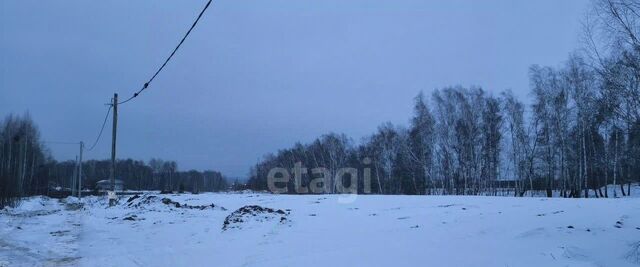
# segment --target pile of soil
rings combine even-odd
[[[144,208],[148,207],[153,204],[157,203],[161,203],[170,207],[201,210],[210,209],[214,209],[227,210],[221,206],[217,206],[213,203],[208,205],[190,205],[177,202],[169,198],[160,198],[154,195],[135,195],[131,197],[126,201],[127,207],[138,208]]]
[[[128,199],[126,202],[127,207],[140,208],[148,206],[153,203],[159,202],[158,201],[158,197],[153,195],[143,195],[141,196],[136,194]]]
[[[242,229],[242,223],[250,221],[255,221],[262,222],[275,220],[279,220],[279,223],[283,224],[288,222],[287,216],[288,218],[289,213],[279,209],[276,210],[271,208],[254,205],[249,205],[240,208],[233,212],[225,218],[222,228],[223,231],[235,228]]]
[[[146,220],[143,218],[141,218],[136,215],[129,215],[131,216],[124,217],[123,220],[132,221]]]
[[[197,209],[201,210],[219,208],[226,211],[226,208],[225,208],[221,206],[217,206],[213,203],[209,205],[194,205],[182,204],[178,202],[172,201],[171,199],[167,198],[162,198],[162,203],[166,205],[173,206],[176,208]]]

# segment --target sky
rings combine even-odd
[[[250,167],[266,154],[288,147],[299,141],[304,143],[328,132],[345,133],[357,143],[384,122],[407,126],[411,115],[413,98],[421,91],[428,95],[435,89],[456,85],[478,86],[495,95],[508,88],[525,101],[529,96],[528,68],[533,64],[559,66],[579,47],[580,22],[589,7],[589,0],[452,0],[448,1],[386,0],[215,0],[172,60],[145,92],[129,103],[119,106],[117,156],[148,161],[152,157],[177,161],[179,169],[217,170],[230,177],[246,176]],[[28,111],[40,129],[42,139],[48,141],[93,143],[100,129],[111,97],[118,92],[120,99],[129,97],[149,79],[177,44],[207,1],[203,0],[85,1],[21,1],[0,1],[0,116]],[[84,159],[106,159],[110,157],[111,121],[94,150],[84,153]],[[56,160],[74,159],[78,152],[78,146],[48,144]]]

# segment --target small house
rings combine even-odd
[[[96,189],[99,191],[110,191],[112,187],[111,184],[111,180],[107,180],[101,180],[96,183]],[[124,189],[124,184],[122,180],[116,179],[115,182],[115,191],[123,191]]]

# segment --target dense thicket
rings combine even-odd
[[[631,181],[640,181],[640,43],[638,36],[640,29],[640,0],[600,0],[594,2],[593,9],[585,23],[585,52],[571,55],[564,65],[559,68],[532,66],[529,71],[532,104],[527,107],[509,91],[494,95],[479,88],[451,87],[433,91],[429,100],[421,93],[415,98],[414,113],[408,128],[385,123],[373,134],[357,145],[344,135],[332,133],[323,136],[308,144],[296,144],[291,148],[268,155],[251,169],[250,189],[267,190],[267,177],[271,168],[282,167],[292,171],[297,162],[308,169],[325,168],[324,177],[330,177],[325,186],[327,194],[335,192],[336,184],[335,175],[341,167],[359,168],[359,191],[364,190],[362,175],[365,168],[371,168],[371,192],[382,194],[487,194],[507,193],[520,196],[538,191],[550,197],[555,192],[564,197],[608,197],[609,185],[614,185],[613,193],[629,194]],[[319,174],[309,172],[302,175],[302,184],[306,185]],[[295,192],[296,185],[293,179],[288,183],[289,192]]]

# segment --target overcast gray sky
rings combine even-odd
[[[385,121],[406,125],[411,115],[412,99],[421,89],[427,92],[450,85],[480,86],[493,93],[510,88],[523,98],[528,96],[527,70],[531,64],[560,65],[579,45],[580,21],[589,5],[588,0],[484,1],[471,0],[429,1],[397,0],[376,1],[370,0],[216,0],[176,56],[143,95],[120,107],[118,157],[148,160],[152,157],[177,160],[180,169],[215,169],[231,176],[244,176],[261,155],[287,147],[298,141],[307,142],[324,133],[333,131],[347,134],[358,141]],[[93,142],[106,111],[105,105],[115,91],[127,98],[151,76],[178,42],[206,1],[150,1],[45,1],[0,1],[0,116],[28,111],[39,126],[44,140]],[[110,155],[110,124],[97,148],[86,154],[87,158],[105,159]],[[49,145],[57,160],[74,159],[77,147]]]

